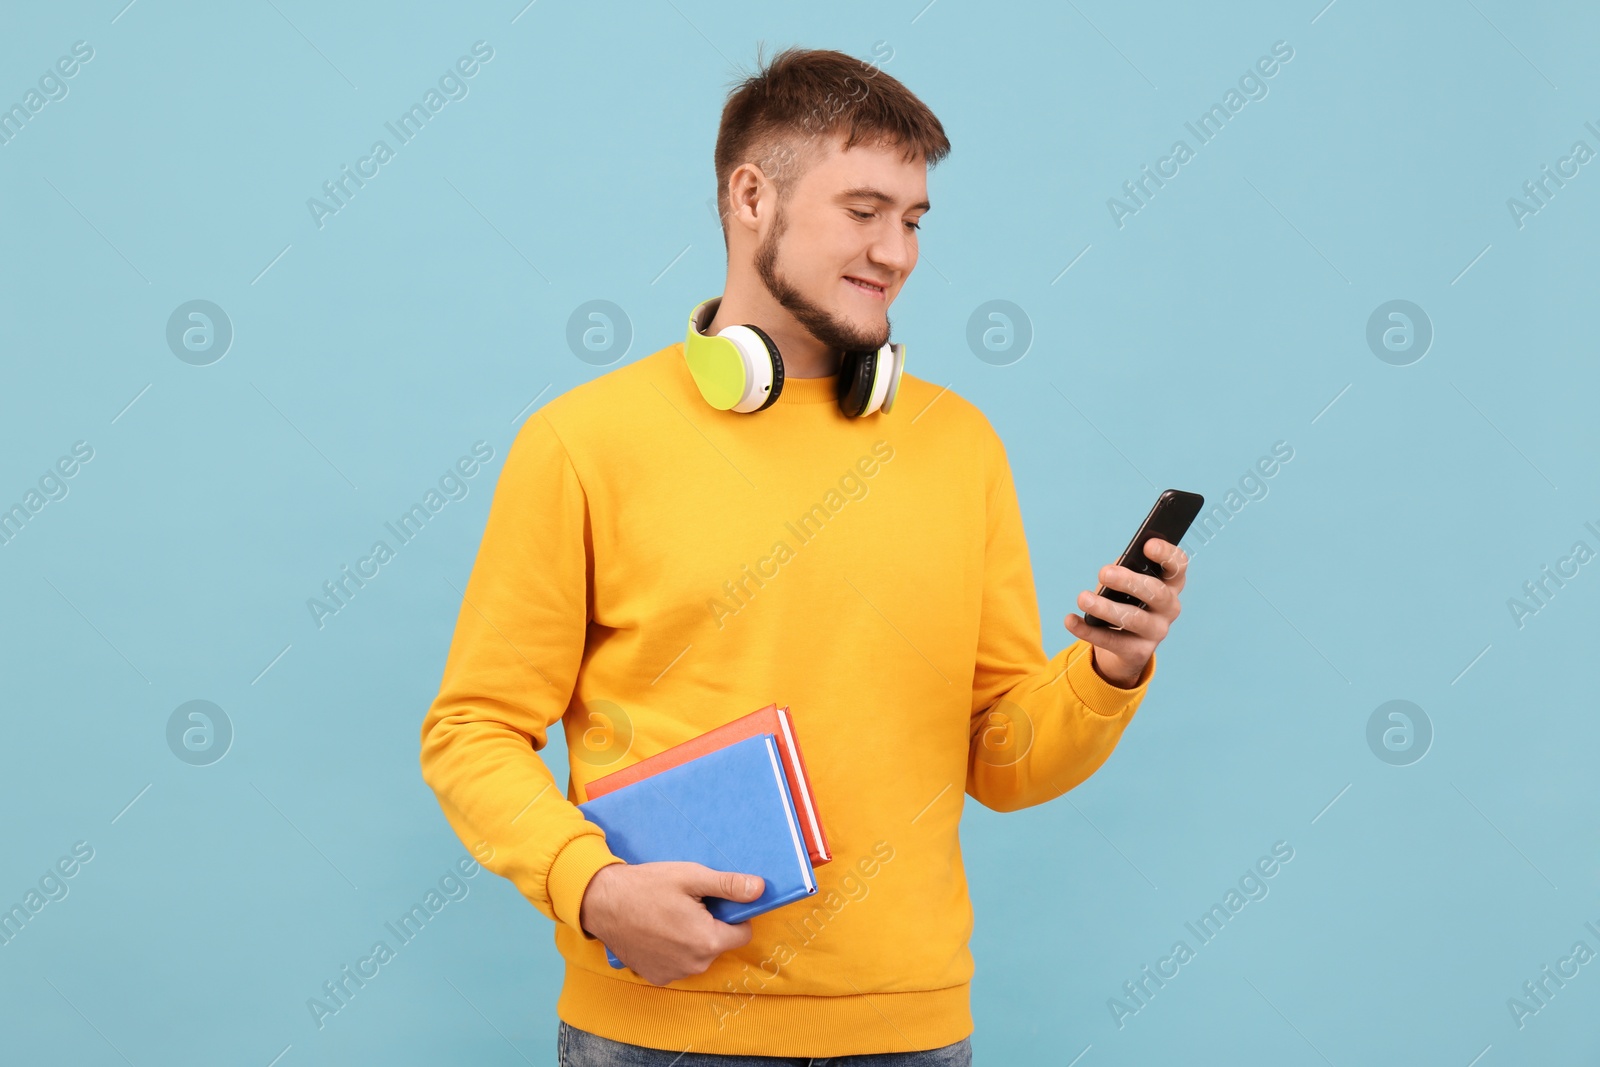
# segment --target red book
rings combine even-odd
[[[787,708],[772,704],[627,767],[596,779],[587,786],[586,793],[590,800],[738,741],[766,733],[774,735],[805,842],[813,867],[831,861],[831,851],[814,802],[804,761]]]

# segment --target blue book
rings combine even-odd
[[[716,870],[753,874],[765,879],[762,895],[748,904],[707,896],[702,903],[720,921],[736,924],[817,892],[816,881],[773,734],[763,733],[713,751],[578,805],[586,818],[603,828],[610,851],[627,862],[692,861]],[[624,966],[607,948],[607,958],[613,967]]]

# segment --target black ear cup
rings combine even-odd
[[[839,409],[848,417],[855,418],[863,414],[871,400],[878,362],[878,351],[847,351],[843,356],[836,386]]]
[[[778,347],[768,334],[755,325],[746,323],[745,326],[752,331],[761,339],[771,360],[772,374],[772,387],[766,400],[754,411],[760,411],[771,405],[778,399],[784,385],[784,365]]]

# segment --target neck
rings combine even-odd
[[[842,354],[819,341],[792,316],[754,276],[736,277],[730,273],[719,308],[705,332],[713,336],[728,325],[754,324],[769,336],[780,350],[786,378],[819,378],[837,375]]]

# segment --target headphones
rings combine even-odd
[[[744,413],[762,410],[777,401],[784,384],[783,362],[777,346],[763,330],[751,324],[729,325],[712,336],[703,332],[715,316],[721,300],[720,296],[699,303],[691,314],[684,347],[686,363],[702,396],[713,408]],[[905,345],[889,342],[876,351],[858,350],[844,352],[837,380],[838,406],[845,416],[855,418],[892,410],[905,362]]]

